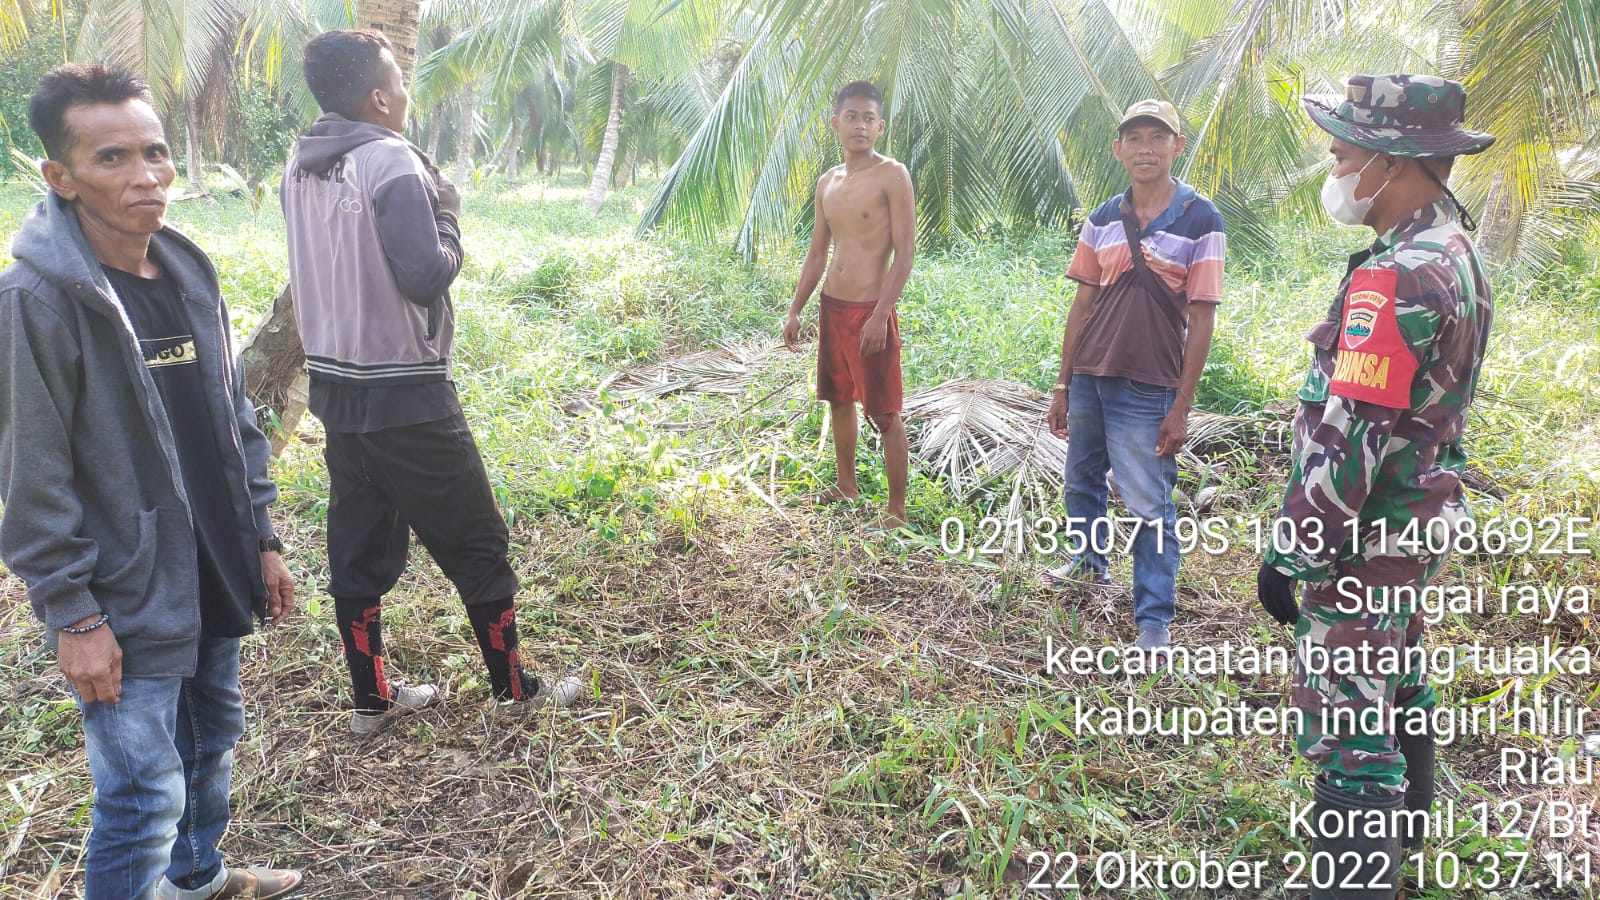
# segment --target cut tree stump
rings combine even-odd
[[[309,396],[309,383],[305,365],[305,357],[294,313],[291,287],[286,286],[274,303],[273,308],[243,348],[241,354],[245,372],[245,388],[258,412],[258,422],[269,438],[274,456],[279,455],[297,430],[299,422],[306,410]]]

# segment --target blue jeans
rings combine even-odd
[[[216,845],[228,822],[233,748],[244,732],[244,713],[239,684],[239,639],[201,637],[195,676],[123,677],[120,703],[79,703],[83,715],[86,750],[96,791],[88,849],[85,900],[145,900],[156,895],[158,879],[162,897],[192,900],[209,897],[225,883],[227,873]]]
[[[1104,574],[1108,563],[1102,551],[1115,544],[1107,515],[1107,470],[1113,471],[1127,513],[1142,521],[1132,538],[1134,620],[1140,627],[1169,625],[1175,615],[1175,593],[1180,554],[1175,531],[1176,515],[1172,495],[1177,479],[1176,457],[1159,457],[1154,454],[1161,424],[1175,401],[1176,390],[1121,378],[1077,374],[1071,378],[1068,412],[1069,442],[1065,473],[1064,498],[1068,520],[1064,532],[1073,547],[1083,540],[1084,552],[1076,556],[1077,565]]]

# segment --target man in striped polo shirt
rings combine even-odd
[[[1142,100],[1127,108],[1111,150],[1130,175],[1130,190],[1098,206],[1085,224],[1067,275],[1079,283],[1064,330],[1060,368],[1049,413],[1051,432],[1070,441],[1066,466],[1066,546],[1074,558],[1046,575],[1053,585],[1079,580],[1098,585],[1110,584],[1105,553],[1113,543],[1107,511],[1107,471],[1112,471],[1128,513],[1142,522],[1132,539],[1134,616],[1140,648],[1153,653],[1169,646],[1179,559],[1172,494],[1177,478],[1176,455],[1185,442],[1188,416],[1209,349],[1222,286],[1225,239],[1221,217],[1211,202],[1171,175],[1171,167],[1186,145],[1175,108],[1163,100]]]

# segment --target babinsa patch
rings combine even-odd
[[[1392,269],[1357,269],[1352,274],[1346,297],[1338,351],[1329,389],[1332,394],[1401,410],[1409,406],[1411,381],[1419,365],[1399,329],[1395,306],[1397,272]]]
[[[1372,333],[1377,321],[1379,312],[1390,299],[1375,291],[1363,290],[1358,293],[1352,292],[1347,300],[1344,334],[1348,345],[1353,348],[1365,343]]]

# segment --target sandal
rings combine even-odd
[[[223,886],[212,896],[212,900],[226,900],[231,897],[237,900],[273,900],[293,894],[302,884],[302,874],[296,870],[249,867],[247,868],[228,868],[228,876]]]

